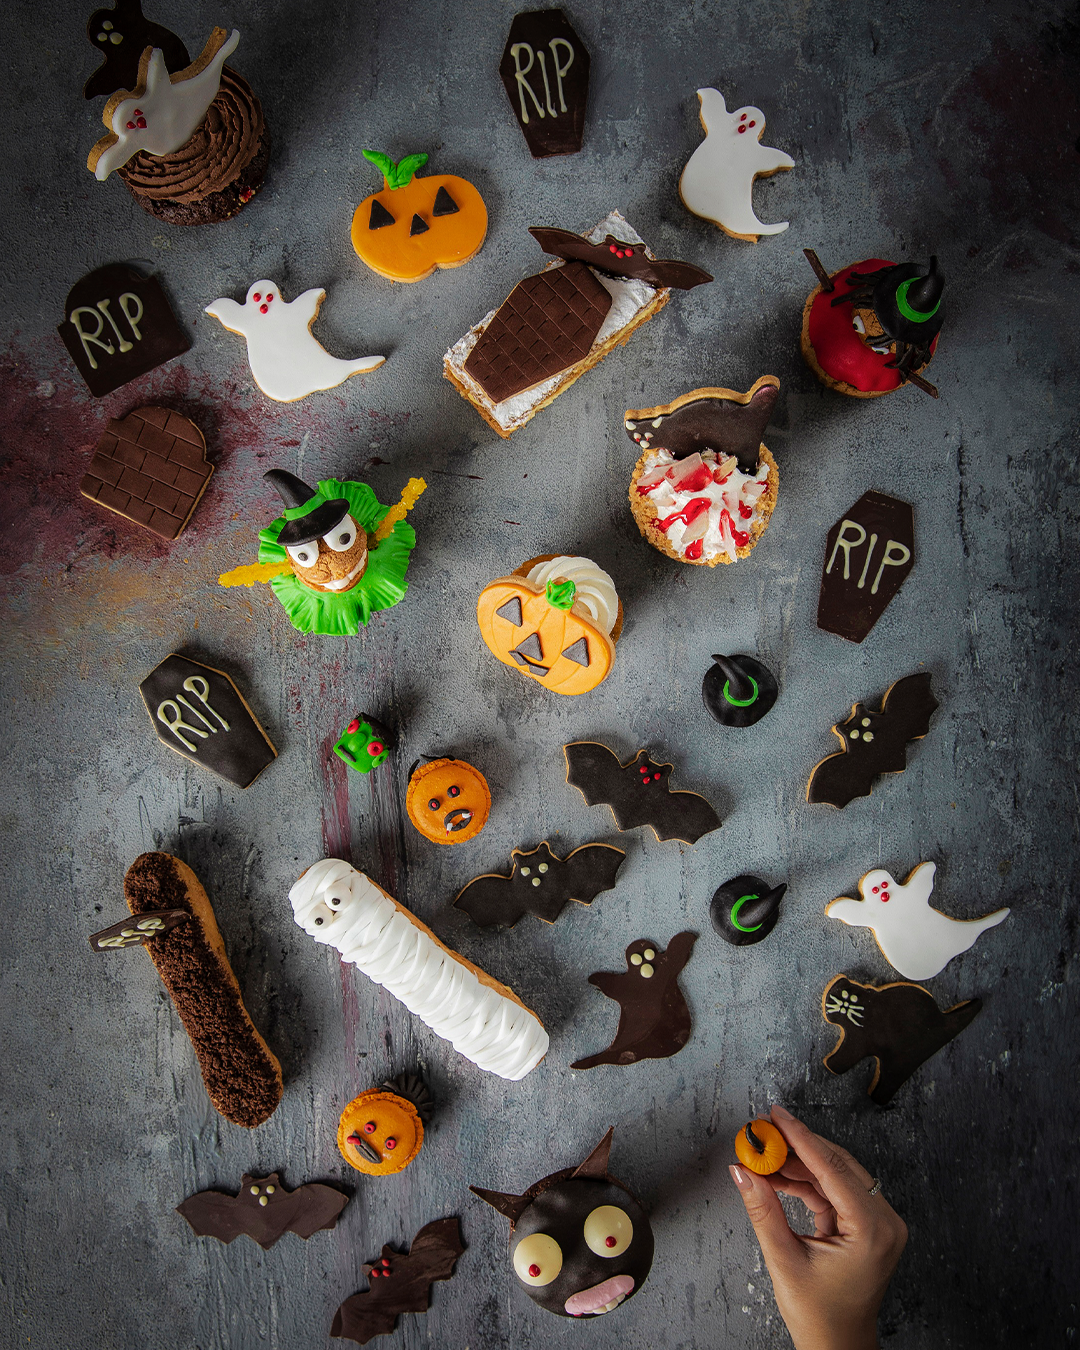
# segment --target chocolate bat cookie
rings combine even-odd
[[[649,285],[659,288],[689,289],[712,281],[713,277],[702,269],[680,260],[649,258],[644,244],[633,245],[622,242],[609,233],[601,243],[594,243],[573,232],[552,227],[529,227],[529,231],[546,252],[570,262],[581,262],[616,276],[643,280]]]
[[[825,989],[822,1000],[824,1019],[840,1031],[840,1040],[822,1062],[833,1074],[844,1074],[866,1057],[876,1058],[876,1070],[867,1092],[877,1105],[886,1105],[899,1088],[922,1064],[967,1027],[983,1007],[979,999],[967,1000],[943,1012],[927,989],[911,983],[899,982],[877,987],[859,983],[844,975],[837,975]]]
[[[576,742],[563,746],[567,762],[567,781],[580,790],[588,805],[605,804],[610,807],[618,828],[623,831],[648,824],[659,840],[678,839],[691,844],[722,825],[722,821],[709,803],[697,793],[683,790],[672,790],[668,784],[673,765],[654,762],[643,748],[626,766],[604,745],[594,742]]]
[[[692,1024],[690,1012],[677,982],[678,976],[690,958],[698,934],[686,931],[672,938],[666,951],[660,951],[648,940],[637,940],[626,948],[627,972],[595,972],[588,981],[621,1005],[620,1019],[614,1040],[608,1049],[573,1063],[572,1069],[587,1069],[600,1064],[626,1065],[645,1059],[667,1058],[681,1050],[689,1040]]]
[[[319,1231],[333,1228],[350,1198],[335,1188],[313,1182],[289,1192],[283,1187],[276,1172],[262,1179],[245,1173],[237,1196],[211,1190],[196,1193],[176,1207],[197,1235],[214,1237],[227,1245],[240,1235],[251,1236],[263,1249],[269,1249],[287,1232],[293,1232],[306,1240]]]
[[[347,1298],[336,1311],[330,1336],[352,1340],[362,1345],[376,1336],[393,1332],[400,1314],[407,1312],[425,1313],[430,1305],[430,1290],[433,1283],[451,1278],[457,1260],[465,1249],[461,1237],[459,1219],[450,1217],[427,1224],[415,1235],[408,1253],[398,1253],[389,1245],[383,1246],[381,1259],[363,1265],[362,1271],[370,1279],[370,1288]]]
[[[454,905],[463,910],[480,926],[500,925],[511,927],[525,914],[532,914],[552,924],[571,900],[589,906],[597,895],[614,887],[618,871],[625,858],[624,851],[598,842],[581,846],[562,860],[552,852],[548,843],[544,842],[532,851],[513,849],[511,875],[485,874],[474,879],[455,897]]]
[[[931,676],[924,672],[904,677],[893,684],[885,694],[880,711],[872,712],[860,703],[854,704],[849,719],[831,728],[841,741],[844,749],[819,761],[812,772],[807,789],[807,801],[813,803],[829,803],[841,809],[856,797],[870,795],[874,779],[883,772],[901,772],[906,766],[906,746],[909,741],[922,738],[929,732],[929,718],[939,705],[930,688]]]

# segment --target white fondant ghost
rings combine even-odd
[[[752,193],[754,178],[793,168],[794,160],[782,151],[759,144],[765,125],[764,115],[757,107],[746,106],[728,114],[723,95],[715,88],[697,90],[700,103],[700,116],[707,137],[690,158],[681,176],[679,190],[684,204],[695,214],[712,221],[732,237],[754,242],[762,235],[778,234],[788,228],[788,222],[766,224],[757,219],[753,208]]]
[[[324,349],[310,331],[326,293],[322,288],[309,289],[291,302],[285,302],[276,283],[268,280],[252,282],[242,306],[230,298],[220,298],[204,309],[206,313],[218,319],[224,327],[245,337],[251,371],[257,385],[267,396],[282,402],[296,401],[316,391],[334,388],[353,375],[373,370],[386,360],[381,355],[348,360],[336,359]]]
[[[936,869],[935,862],[922,862],[911,874],[904,885],[899,885],[885,869],[876,869],[865,875],[858,884],[863,899],[837,898],[826,907],[826,915],[853,926],[870,927],[884,956],[903,977],[913,980],[928,979],[940,973],[951,959],[971,948],[984,931],[1001,923],[1011,913],[1007,907],[979,919],[965,921],[952,919],[929,905]]]
[[[103,113],[103,120],[112,133],[95,144],[88,159],[88,165],[100,182],[142,150],[158,157],[169,154],[184,146],[201,124],[219,89],[222,65],[238,44],[240,35],[235,29],[226,41],[224,29],[215,28],[199,58],[185,69],[170,76],[161,50],[154,47],[134,93],[115,105],[111,98]]]

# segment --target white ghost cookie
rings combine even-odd
[[[267,279],[251,283],[243,306],[230,298],[220,298],[204,309],[206,313],[218,319],[224,327],[246,338],[250,369],[257,385],[269,397],[282,402],[296,401],[314,392],[335,387],[353,375],[373,370],[386,360],[380,355],[347,360],[339,359],[327,353],[310,331],[326,293],[322,288],[309,289],[291,302],[284,301],[277,284]]]
[[[240,34],[236,29],[227,37],[223,28],[214,28],[199,58],[170,77],[161,48],[147,49],[141,58],[138,83],[134,91],[117,91],[106,104],[101,117],[110,132],[93,146],[87,159],[88,168],[102,181],[142,150],[157,157],[171,154],[186,144],[203,121],[219,90],[222,68],[227,57],[237,48]]]
[[[723,95],[715,88],[697,90],[700,103],[700,118],[707,136],[691,157],[682,173],[679,188],[681,198],[691,212],[715,223],[729,236],[757,243],[759,236],[778,234],[788,228],[788,222],[766,224],[757,219],[753,208],[752,191],[755,178],[794,168],[794,160],[784,152],[760,144],[765,126],[764,116],[758,108],[749,106],[728,113]]]
[[[870,927],[883,954],[900,974],[910,980],[928,979],[940,973],[952,958],[968,950],[985,930],[1001,923],[1011,912],[1006,907],[979,919],[967,921],[952,919],[929,905],[936,869],[935,862],[922,862],[911,874],[904,885],[899,885],[885,869],[874,869],[860,880],[861,901],[844,897],[833,900],[825,909],[826,915],[850,925]]]

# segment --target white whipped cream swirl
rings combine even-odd
[[[619,600],[611,577],[588,558],[561,556],[535,566],[527,573],[527,580],[544,590],[549,580],[559,579],[572,581],[575,586],[574,608],[580,606],[595,625],[610,635],[618,617]]]
[[[450,1041],[456,1050],[482,1069],[514,1082],[526,1076],[546,1054],[550,1039],[536,1015],[482,981],[462,959],[441,946],[362,873],[342,860],[327,858],[312,865],[289,892],[296,923],[318,942],[337,948],[341,956],[391,992],[438,1035]]]

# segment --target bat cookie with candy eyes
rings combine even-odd
[[[547,842],[530,851],[513,849],[511,875],[487,874],[476,878],[463,888],[453,902],[456,907],[465,911],[479,926],[501,925],[511,927],[525,914],[530,913],[552,924],[571,900],[587,907],[601,893],[614,887],[617,874],[626,854],[622,850],[600,843],[582,845],[562,860],[553,852]]]
[[[248,1235],[264,1249],[270,1249],[286,1232],[293,1232],[306,1240],[318,1231],[334,1228],[341,1212],[349,1202],[349,1196],[329,1186],[312,1182],[289,1192],[283,1187],[277,1172],[265,1177],[244,1174],[238,1196],[211,1190],[192,1195],[176,1207],[197,1235],[214,1237],[227,1245],[240,1235]]]
[[[669,783],[672,765],[653,761],[644,748],[624,766],[612,751],[600,743],[584,741],[563,746],[567,764],[567,782],[579,789],[589,805],[604,804],[610,807],[617,826],[622,831],[648,825],[659,840],[678,839],[691,844],[722,825],[722,821],[706,799],[691,791],[671,789]]]

